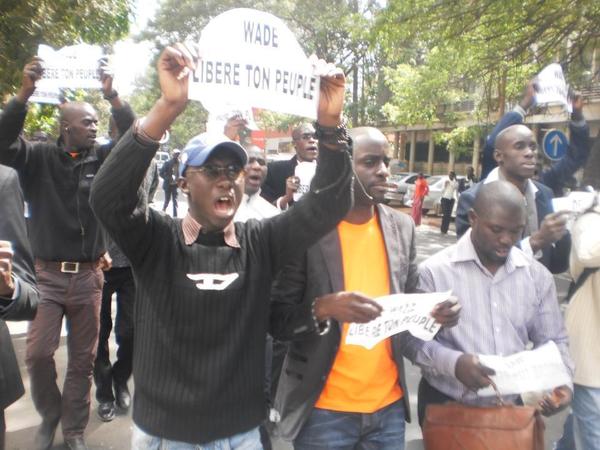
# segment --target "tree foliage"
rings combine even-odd
[[[12,92],[19,84],[23,66],[36,52],[39,44],[46,44],[56,48],[81,42],[92,44],[110,44],[126,34],[129,28],[129,18],[131,11],[130,0],[2,0],[0,8],[0,95],[4,96]]]
[[[521,91],[526,81],[548,63],[557,61],[561,63],[570,82],[578,86],[589,81],[594,74],[589,73],[592,50],[600,46],[600,3],[594,0],[505,1],[482,0],[474,1],[448,0],[390,0],[385,10],[378,17],[374,32],[375,38],[384,48],[391,60],[404,55],[404,61],[387,69],[386,80],[393,92],[403,94],[393,98],[386,108],[388,119],[406,124],[437,121],[436,110],[441,104],[457,100],[474,100],[481,114],[485,115],[492,110],[502,110],[507,100],[514,99]],[[421,110],[415,115],[414,108]]]

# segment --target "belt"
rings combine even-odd
[[[35,263],[40,265],[44,268],[50,269],[64,273],[76,274],[84,270],[93,270],[100,266],[100,259],[92,262],[79,262],[57,261],[49,261],[38,259],[36,257]]]

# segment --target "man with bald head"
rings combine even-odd
[[[90,390],[98,337],[103,272],[110,264],[103,232],[89,205],[90,188],[95,175],[113,145],[100,147],[96,144],[98,115],[89,103],[75,102],[60,105],[60,136],[57,142],[28,142],[20,136],[27,113],[27,103],[43,73],[42,61],[36,57],[24,67],[21,86],[15,98],[9,101],[0,118],[0,163],[11,166],[18,171],[25,198],[29,205],[30,223],[30,235],[40,296],[38,312],[28,331],[26,362],[30,377],[32,397],[36,408],[42,417],[42,423],[35,438],[35,449],[51,449],[57,424],[62,421],[63,436],[68,449],[85,449],[84,432],[89,418]],[[102,69],[102,92],[113,108],[112,112],[118,127],[123,132],[129,128],[134,119],[132,111],[120,101],[118,94],[112,87],[112,77]],[[67,317],[69,360],[62,394],[57,385],[54,353],[59,344],[63,316]]]
[[[261,195],[270,202],[274,204],[279,208],[284,210],[294,202],[294,195],[298,190],[300,186],[300,181],[295,174],[296,166],[300,163],[312,163],[316,164],[318,140],[316,139],[314,126],[309,123],[303,123],[294,128],[292,135],[292,140],[296,155],[288,160],[270,162],[269,167],[268,174],[263,186]]]
[[[404,448],[404,422],[411,419],[402,357],[405,334],[390,337],[369,350],[359,346],[344,344],[349,322],[367,322],[380,315],[381,307],[370,299],[390,294],[415,291],[417,283],[415,228],[410,217],[383,205],[385,194],[390,187],[388,166],[389,162],[387,138],[378,130],[369,126],[350,130],[353,141],[354,204],[338,227],[309,249],[305,256],[283,270],[273,289],[271,322],[273,338],[292,341],[280,377],[274,408],[282,415],[278,428],[284,439],[293,440],[295,450],[370,448],[395,450]],[[448,324],[457,318],[447,303],[436,311],[436,317]],[[311,307],[316,322],[308,327],[297,319]]]
[[[552,201],[553,195],[551,190],[541,183],[532,179],[536,171],[537,153],[537,143],[532,131],[526,125],[514,124],[502,130],[496,135],[494,156],[499,166],[491,171],[485,180],[478,183],[460,195],[457,209],[456,226],[457,236],[462,236],[469,228],[469,211],[479,190],[488,183],[498,180],[506,180],[519,190],[525,203],[526,219],[518,245],[526,253],[535,257],[553,273],[561,273],[567,269],[570,246],[570,238],[566,228],[567,216],[563,213],[553,213]]]
[[[552,340],[558,347],[567,370],[573,374],[573,365],[568,352],[568,339],[557,300],[554,279],[547,269],[516,246],[527,223],[527,211],[522,193],[510,182],[498,180],[481,186],[469,212],[470,228],[456,244],[445,249],[423,262],[419,269],[419,289],[425,292],[439,292],[450,290],[459,298],[462,306],[461,317],[457,327],[443,329],[429,342],[416,351],[414,358],[417,364],[421,366],[423,375],[419,388],[419,417],[422,422],[427,404],[457,401],[473,404],[495,403],[494,397],[478,397],[476,391],[490,384],[488,377],[494,372],[478,362],[476,355],[481,354],[506,356],[529,349],[529,341],[536,348]],[[572,386],[561,386],[541,400],[537,406],[544,415],[554,414],[568,405],[572,397]],[[504,401],[516,403],[521,401],[518,396],[507,396]]]

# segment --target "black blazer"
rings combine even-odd
[[[286,179],[289,177],[294,175],[296,167],[298,163],[296,154],[290,160],[274,161],[268,164],[268,171],[267,176],[261,188],[261,196],[270,202],[274,204],[278,198],[284,195],[286,191]]]
[[[24,390],[9,331],[4,320],[30,320],[34,318],[38,300],[38,293],[35,287],[35,281],[33,261],[30,245],[27,239],[23,208],[23,197],[19,186],[17,174],[13,169],[0,165],[0,240],[7,240],[11,242],[14,250],[13,273],[19,279],[20,287],[20,296],[8,306],[0,305],[0,409],[4,409],[23,395]]]
[[[567,232],[559,241],[542,249],[542,257],[539,261],[554,274],[563,272],[568,269],[571,244],[571,236]],[[468,216],[468,212],[472,207],[476,196],[484,181],[481,181],[462,193],[460,195],[457,207],[456,224],[457,237],[460,238],[470,227]],[[553,212],[552,202],[553,194],[550,188],[534,180],[532,180],[535,185],[538,189],[535,199],[538,221],[538,225],[540,225],[545,216]]]
[[[304,424],[320,395],[337,352],[341,336],[341,326],[335,321],[328,334],[319,337],[315,332],[310,309],[314,298],[323,295],[344,290],[344,281],[342,259],[338,233],[336,228],[309,249],[305,256],[283,270],[273,289],[271,309],[271,331],[275,339],[292,340],[284,362],[275,400],[275,407],[282,417],[278,425],[282,438],[293,441]],[[417,288],[418,274],[416,262],[415,230],[414,223],[408,215],[397,212],[385,206],[379,205],[377,210],[388,259],[391,293],[415,292]],[[402,341],[405,332],[392,337],[392,353],[398,369],[407,419],[410,423],[410,405],[404,370]]]

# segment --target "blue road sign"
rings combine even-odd
[[[568,149],[569,143],[566,135],[562,131],[555,129],[551,129],[544,135],[543,142],[543,151],[546,157],[554,161],[562,159],[565,155]]]

